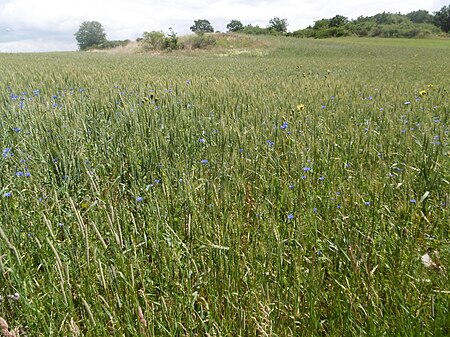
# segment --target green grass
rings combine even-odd
[[[269,46],[260,52],[235,53],[225,41],[218,50],[197,53],[181,51],[161,56],[84,53],[0,54],[0,225],[0,315],[13,327],[22,328],[30,336],[442,336],[450,334],[449,224],[450,178],[448,40],[333,39],[324,41],[259,36],[256,45]],[[427,251],[440,268],[426,268],[420,259]],[[142,103],[142,99],[152,95],[159,100]],[[255,45],[246,41],[237,43],[242,48]],[[6,298],[18,292],[19,300]],[[139,307],[147,324],[139,319]],[[419,90],[426,90],[427,94],[419,98]]]

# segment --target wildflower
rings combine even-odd
[[[305,109],[305,105],[301,103],[296,106],[297,111],[303,111]]]
[[[288,220],[292,220],[294,217],[294,215],[292,214],[288,214],[287,216]]]
[[[273,147],[275,144],[273,141],[269,140],[267,140],[266,143],[267,143],[269,147]]]
[[[21,130],[22,129],[18,127],[14,127],[13,130],[14,132],[19,133]]]
[[[424,90],[420,90],[418,93],[420,98],[421,97],[422,97],[426,95],[428,93]]]
[[[412,103],[410,101],[406,101],[405,103],[404,101],[404,105],[409,105]]]
[[[203,159],[202,161],[201,159],[201,163],[205,165],[209,162],[208,161],[207,159]]]
[[[279,127],[284,130],[288,127],[288,123],[286,121]]]
[[[142,196],[138,196],[137,198],[136,196],[136,201],[138,202],[142,202],[143,201],[143,197]]]
[[[322,105],[321,108],[324,109],[328,106],[325,105]]]
[[[410,199],[410,203],[416,203],[416,199]]]
[[[9,157],[7,156],[11,156],[13,155],[12,150],[10,147],[8,147],[4,149],[2,153],[2,156],[5,158]]]
[[[319,178],[320,181],[324,181],[325,179],[325,177],[321,176]]]
[[[309,167],[303,167],[303,171],[307,172],[312,170],[311,169],[310,167]]]
[[[191,84],[191,80],[186,80],[186,85],[190,86],[189,85]]]
[[[430,84],[427,85],[428,88],[433,88],[434,85],[430,83]]]
[[[21,177],[24,176],[24,172],[20,171],[17,171],[16,174],[17,177]]]
[[[370,201],[366,201],[363,203],[367,206],[370,206],[371,204],[371,202]]]
[[[317,207],[314,207],[313,210],[314,213],[317,213],[318,210]]]
[[[204,138],[200,138],[199,141],[201,143],[205,143],[206,141],[206,139]]]
[[[57,226],[61,228],[62,227],[64,226],[64,223],[60,222],[56,224],[58,225]]]
[[[5,192],[4,195],[4,197],[8,198],[12,196],[12,192]]]
[[[290,186],[289,184],[289,189],[293,189],[295,186],[291,184]]]

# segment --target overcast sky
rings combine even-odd
[[[195,19],[208,19],[216,30],[226,31],[226,26],[233,18],[245,23],[266,27],[271,18],[278,17],[288,19],[288,30],[293,31],[307,26],[322,18],[330,18],[338,14],[343,15],[352,19],[361,15],[368,16],[383,12],[400,12],[404,14],[416,10],[422,9],[434,12],[449,4],[449,0],[307,0],[300,1],[286,0],[259,1],[255,0],[173,0],[167,1],[154,0],[0,0],[0,52],[45,51],[56,51],[77,50],[74,34],[84,20],[96,20],[102,24],[109,40],[124,39],[136,40],[145,31],[160,30],[167,32],[170,26],[180,35],[190,34],[189,28]]]

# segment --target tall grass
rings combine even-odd
[[[309,41],[266,37],[272,48],[263,53],[226,54],[178,52],[163,56],[74,53],[0,54],[0,171],[1,238],[0,243],[0,315],[13,327],[20,327],[31,336],[182,336],[270,336],[320,336],[353,335],[444,336],[449,334],[449,185],[449,103],[448,42],[439,40],[425,46],[369,40]],[[419,258],[428,251],[436,268],[425,267]],[[7,297],[18,292],[20,299]]]

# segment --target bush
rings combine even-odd
[[[216,43],[216,39],[211,35],[206,34],[202,35],[195,35],[191,41],[193,50],[194,49],[203,49],[209,47],[207,46],[212,46]]]
[[[169,29],[169,33],[167,37],[163,32],[160,31],[144,32],[142,38],[138,39],[142,46],[145,51],[156,50],[165,50],[170,51],[175,50],[181,48],[178,42],[178,38],[176,34],[171,27]]]

